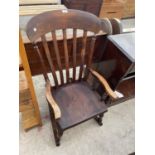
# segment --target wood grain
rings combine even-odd
[[[60,109],[58,105],[52,96],[51,92],[51,88],[50,81],[47,81],[46,84],[46,97],[52,108],[53,108],[55,119],[57,119],[61,117],[61,113]]]
[[[135,17],[135,0],[126,0],[126,2],[124,6],[123,18],[128,18]]]
[[[124,3],[116,2],[116,1],[114,2],[105,2],[105,3],[103,2],[100,13],[99,17],[102,18],[122,18],[123,15]]]
[[[63,5],[33,5],[31,6],[20,6],[19,9],[19,14],[20,16],[35,15],[48,11],[57,10],[62,10],[67,8]]]
[[[58,4],[59,2],[59,0],[19,0],[19,5],[28,5],[41,4]]]
[[[27,130],[38,125],[38,119],[36,117],[34,109],[32,109],[22,112],[22,125],[26,132],[27,131],[29,131]]]
[[[96,36],[92,37],[90,48],[90,53],[88,59],[88,67],[89,69],[92,63],[92,60],[94,52],[95,43],[96,41],[96,37],[94,37]]]
[[[64,130],[70,127],[74,126],[95,116],[108,110],[103,100],[101,103],[99,96],[91,90],[91,87],[87,84],[89,83],[85,82],[81,81],[83,82],[72,83],[61,87],[55,90],[53,90],[53,96],[55,100],[59,106],[61,110],[61,114],[62,114],[61,118],[57,120],[57,121],[63,130]]]
[[[64,80],[63,76],[62,65],[61,61],[60,56],[58,45],[56,36],[56,32],[54,31],[52,31],[52,35],[54,48],[55,53],[56,57],[59,70],[60,74],[61,84],[64,84]]]
[[[52,61],[49,49],[45,36],[43,36],[41,37],[43,44],[43,45],[46,55],[47,58],[50,66],[50,70],[51,69],[54,80],[56,86],[58,86],[58,82],[55,71],[55,68],[53,64],[53,61]],[[40,53],[40,51],[37,52]]]
[[[89,12],[96,15],[97,16],[99,16],[100,11],[102,4],[103,0],[62,0],[61,2],[69,9],[73,9],[82,10],[88,12]]]
[[[86,47],[87,35],[87,31],[85,30],[83,35],[82,42],[81,56],[81,63],[80,67],[79,80],[83,79],[82,78],[84,67],[85,61]]]
[[[20,71],[19,74],[19,91],[20,91],[24,90],[29,89],[27,81],[25,74],[25,72],[24,71]]]
[[[68,52],[67,39],[66,29],[63,29],[64,45],[65,59],[66,73],[66,80],[68,84],[69,81],[69,57]]]
[[[22,62],[20,56],[19,59],[19,71],[22,71],[23,69],[23,67]]]
[[[26,77],[27,77],[27,80],[31,95],[33,104],[34,106],[34,110],[35,118],[36,122],[30,123],[30,124],[26,122],[26,125],[24,125],[24,129],[26,129],[33,126],[34,125],[40,125],[42,124],[41,120],[40,113],[36,97],[33,84],[32,80],[31,73],[29,65],[27,58],[27,57],[24,45],[22,39],[21,35],[19,33],[19,49],[20,55],[22,62]]]
[[[31,109],[34,109],[34,106],[31,99],[27,100],[29,101],[21,102],[19,108],[19,112],[23,112]]]
[[[48,33],[52,31],[55,31],[61,29],[70,29],[68,28],[75,29],[80,29],[90,31],[98,34],[101,29],[101,20],[94,15],[87,12],[77,10],[73,10],[69,9],[67,10],[58,10],[50,11],[34,16],[36,17],[31,18],[27,25],[26,31],[27,35],[31,42],[33,42],[40,38],[43,35]],[[64,19],[62,20],[59,19]]]
[[[75,81],[76,77],[76,58],[77,44],[77,30],[75,29],[73,29],[73,81]]]

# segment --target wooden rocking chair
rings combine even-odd
[[[52,11],[43,13],[36,16],[31,19],[28,24],[26,31],[29,39],[33,43],[42,63],[42,67],[44,68],[44,75],[46,82],[46,98],[48,102],[50,113],[53,130],[56,146],[60,146],[60,139],[62,135],[64,130],[65,130],[81,123],[92,118],[95,118],[99,125],[102,125],[102,119],[103,115],[107,110],[105,102],[100,100],[99,95],[93,90],[87,82],[88,75],[91,73],[94,77],[96,77],[104,87],[108,95],[114,99],[118,98],[117,97],[110,87],[105,78],[91,68],[91,65],[95,43],[96,35],[101,29],[102,25],[100,19],[94,15],[83,11],[75,10],[61,10],[57,11]],[[56,30],[58,30],[61,29],[63,33],[63,40],[64,48],[66,83],[64,78],[62,62],[60,56],[56,35]],[[47,74],[45,65],[43,61],[43,57],[37,44],[37,39],[41,39],[42,44],[52,73],[55,85],[56,86],[52,87],[49,79]],[[53,43],[59,74],[60,72],[60,82],[58,82],[58,78],[56,74],[56,69],[51,56],[51,52],[45,34],[49,33],[50,32]],[[73,48],[70,54],[67,45],[67,36],[66,29],[73,29]],[[85,53],[87,41],[87,31],[93,32],[94,36],[93,35],[90,47],[90,51],[88,55],[88,62],[85,58],[86,53]],[[78,54],[77,49],[77,29],[83,30],[82,45],[81,51]],[[80,65],[78,65],[77,60],[77,56],[80,56]],[[72,76],[70,76],[69,68],[73,68]],[[76,67],[79,66],[79,70],[78,79],[77,78],[77,72]],[[72,55],[72,60],[70,59],[70,55]]]

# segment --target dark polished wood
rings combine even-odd
[[[63,4],[69,9],[74,9],[86,11],[94,14],[97,16],[99,16],[100,11],[102,4],[103,0],[62,0],[62,4]]]
[[[66,73],[66,77],[68,83],[69,81],[69,57],[68,52],[67,39],[66,29],[63,30],[64,44],[65,58],[65,63]]]
[[[103,53],[103,58],[101,59],[105,62],[106,60],[106,67],[103,67],[110,72],[110,71],[112,72],[107,75],[105,75],[109,80],[112,88],[115,89],[118,83],[118,82],[124,75],[130,66],[131,65],[131,61],[125,56],[120,51],[113,43],[109,41],[107,44],[107,45],[104,55]]]
[[[86,74],[84,74],[86,69],[93,71],[91,68],[91,65],[96,37],[96,35],[99,31],[103,29],[101,22],[95,15],[81,11],[77,10],[63,10],[58,11],[52,11],[43,13],[36,16],[31,19],[28,24],[26,32],[31,42],[37,46],[39,50],[39,57],[41,62],[44,63],[43,59],[46,57],[45,63],[48,63],[56,84],[52,87],[49,80],[45,78],[46,82],[46,98],[49,104],[50,110],[51,119],[56,146],[60,146],[60,139],[63,133],[63,131],[94,117],[99,125],[102,125],[102,120],[103,114],[107,111],[107,107],[105,104],[105,102],[100,100],[100,96],[97,93],[93,91],[89,84],[85,79]],[[78,79],[76,80],[69,76],[69,70],[73,65],[74,69],[79,66],[80,66],[79,74],[77,75]],[[73,38],[71,47],[68,46],[68,43],[66,31],[69,27],[73,29]],[[60,29],[62,30],[63,34],[62,46],[59,49],[59,43],[57,39],[56,30]],[[75,45],[78,42],[76,38],[76,30],[81,29],[83,30],[83,36],[80,40],[80,48],[79,44]],[[108,84],[106,80],[102,76],[103,85],[108,92],[112,91]],[[52,33],[52,44],[48,44],[46,40],[46,33]],[[90,31],[94,33],[94,36],[89,38],[91,40],[87,43],[87,32]],[[58,78],[56,75],[56,69],[60,74],[60,83],[57,84]],[[66,71],[66,82],[64,82],[65,76],[63,73],[63,69],[67,70]],[[40,37],[42,42],[36,43]],[[75,59],[71,60],[69,56],[71,56]],[[63,52],[60,54],[61,48]],[[46,76],[48,76],[46,71]],[[74,73],[75,76],[75,70]]]
[[[35,17],[35,18],[30,19],[30,20],[27,25],[26,32],[31,42],[33,42],[40,38],[43,35],[49,32],[61,29],[71,28],[72,29],[78,29],[90,31],[96,33],[97,33],[102,29],[102,25],[101,20],[94,15],[83,11],[69,9],[67,10],[60,10],[45,12],[36,16]],[[66,21],[67,19],[67,23]],[[44,21],[41,21],[42,20]]]
[[[105,50],[101,59],[101,62],[95,64],[96,70],[102,75],[104,75],[108,81],[113,90],[117,90],[122,93],[125,97],[118,99],[120,100],[114,102],[110,102],[113,105],[117,104],[115,103],[120,103],[126,100],[134,97],[135,91],[135,86],[134,82],[135,78],[135,73],[134,69],[135,65],[134,54],[134,37],[132,38],[133,33],[128,33],[130,34],[123,34],[111,36],[117,40],[108,39]],[[100,84],[95,81],[94,84],[95,89],[102,95],[103,99],[107,98],[107,102],[108,104],[110,99],[106,97],[105,92],[105,91]]]
[[[113,106],[123,102],[127,100],[131,99],[135,97],[135,78],[130,78],[130,79],[120,82],[120,83],[116,89],[118,89],[116,90],[120,92],[125,96],[115,101],[111,102],[112,103],[108,105],[110,106]]]
[[[32,44],[30,43],[25,43],[25,47],[29,63],[31,71],[32,76],[38,75],[43,73],[43,69],[37,53]],[[74,46],[76,46],[77,47],[73,47],[73,46],[74,38],[72,39],[68,39],[67,42],[68,48],[68,52],[70,63],[70,67],[73,67],[75,60],[75,64],[80,65],[81,61],[80,50],[81,52],[82,44],[82,38],[76,38],[76,43]],[[106,40],[106,35],[99,35],[101,36],[96,36],[96,40],[95,42],[94,51],[92,59],[92,63],[99,62],[101,61],[101,57],[102,57],[105,46]],[[43,62],[45,65],[47,73],[48,72],[50,72],[50,66],[47,60],[42,43],[43,42],[38,42],[37,44],[39,48],[43,58]],[[58,45],[63,69],[65,68],[65,62],[64,49],[64,45],[63,40],[59,40],[57,41]],[[48,41],[48,45],[50,50],[50,54],[52,58],[55,69],[56,70],[58,70],[57,62],[54,49],[53,43],[52,41]],[[87,43],[85,59],[86,63],[88,60],[88,54],[92,48],[91,47],[92,37],[87,37]],[[73,49],[76,49],[76,51],[74,52],[72,52]],[[75,57],[74,54],[74,53],[75,53]],[[75,59],[76,56],[76,61]],[[75,77],[74,75],[73,77]]]
[[[55,68],[53,64],[53,61],[52,61],[49,49],[45,36],[41,36],[43,37],[41,38],[43,43],[44,50],[46,54],[46,56],[48,60],[50,67],[50,69],[52,70],[52,74],[55,82],[56,87],[58,85],[58,81],[56,77]],[[39,55],[41,58],[40,59],[42,60],[42,56],[39,51],[39,47],[38,49],[37,47],[38,50],[37,50],[39,54]]]
[[[62,64],[60,58],[60,53],[58,47],[56,36],[55,32],[56,34],[55,29],[53,32],[52,30],[52,35],[54,47],[54,49],[56,57],[58,68],[60,74],[61,84],[64,84],[64,81],[62,69]]]
[[[87,31],[84,31],[83,36],[82,43],[81,56],[81,60],[80,69],[79,80],[83,79],[82,78],[82,76],[84,68],[85,61],[85,57],[86,53],[85,55],[86,51],[85,53],[86,47],[87,33]]]
[[[96,93],[93,92],[87,82],[79,82],[67,85],[66,85],[57,89],[53,91],[53,95],[60,108],[63,117],[62,117],[59,119],[57,121],[63,130],[64,130],[82,122],[106,111],[107,111],[104,101],[101,104],[100,97],[100,96]]]
[[[76,29],[73,29],[73,81],[75,81],[76,77],[76,58],[77,44],[77,38],[76,37],[77,33]]]

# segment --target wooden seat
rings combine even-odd
[[[102,126],[102,118],[104,114],[107,110],[105,103],[103,101],[101,102],[99,97],[92,89],[87,82],[90,75],[93,75],[104,87],[108,95],[114,99],[118,98],[110,87],[106,79],[94,70],[91,67],[96,38],[96,34],[100,32],[101,30],[105,32],[105,24],[99,18],[92,14],[87,12],[76,10],[72,10],[68,9],[68,10],[51,11],[40,14],[32,18],[29,22],[26,30],[28,37],[33,44],[36,51],[40,59],[43,69],[43,74],[46,81],[46,98],[48,102],[51,119],[56,146],[60,146],[60,139],[65,129],[68,129],[93,117],[94,117],[98,124]],[[73,45],[72,49],[69,49],[67,43],[67,29],[72,29],[73,33]],[[56,30],[62,30],[64,49],[58,47],[57,37],[56,34]],[[92,32],[94,34],[91,38],[90,51],[87,55],[87,62],[86,59],[87,37],[88,32]],[[50,67],[54,83],[54,85],[52,88],[46,69],[45,65],[48,61]],[[77,30],[83,30],[82,42],[82,46],[77,45]],[[51,50],[51,49],[47,41],[46,34],[50,32],[54,49],[55,50]],[[63,60],[60,57],[60,49],[64,51],[64,56],[65,66],[61,65]],[[42,48],[37,45],[39,38],[42,43]],[[81,63],[77,62],[77,57],[81,56],[80,57]],[[52,54],[56,56],[56,60],[53,60]],[[43,56],[47,58],[47,62],[44,62]],[[71,60],[69,55],[72,55],[73,59]],[[65,76],[63,73],[63,69],[65,69]],[[70,69],[72,68],[73,72],[71,74]],[[77,67],[79,67],[79,72],[77,72]],[[59,76],[56,73],[58,70]],[[43,52],[40,52],[41,49]],[[44,55],[40,54],[44,53]]]
[[[74,83],[63,86],[53,91],[53,96],[55,100],[59,106],[61,111],[61,118],[57,121],[62,129],[66,129],[86,120],[104,112],[107,111],[107,108],[103,100],[101,103],[100,98],[100,97],[98,94],[91,90],[91,88],[88,84],[87,82],[77,82],[79,83]],[[77,111],[77,113],[74,112]]]

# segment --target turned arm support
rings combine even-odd
[[[89,70],[92,74],[94,76],[98,79],[105,89],[105,90],[109,96],[113,99],[117,99],[118,97],[115,92],[111,89],[108,83],[104,77],[94,70],[90,68]]]
[[[51,106],[54,112],[55,119],[57,119],[61,117],[61,113],[60,109],[58,105],[54,99],[51,92],[51,85],[49,80],[47,80],[46,83],[46,98]]]

